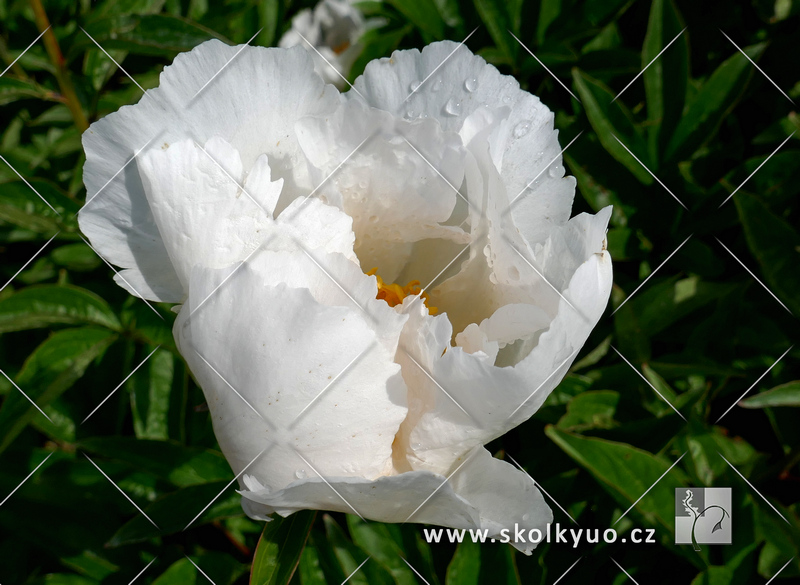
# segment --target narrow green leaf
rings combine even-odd
[[[641,183],[648,185],[653,183],[653,178],[642,165],[647,165],[651,168],[646,142],[634,123],[632,115],[619,100],[613,101],[615,94],[602,83],[576,68],[573,72],[574,84],[592,126],[606,151],[629,170]]]
[[[559,447],[581,466],[591,473],[603,488],[626,509],[635,502],[649,489],[647,495],[638,502],[634,509],[652,524],[658,524],[670,533],[674,533],[674,489],[685,484],[683,474],[675,468],[659,481],[655,483],[671,464],[650,453],[627,444],[595,438],[589,438],[562,431],[552,426],[548,426],[545,432]]]
[[[787,406],[800,407],[800,381],[794,381],[776,387],[747,398],[739,402],[739,406],[752,409],[772,407]]]
[[[368,561],[369,557],[362,549],[351,542],[341,528],[332,517],[326,514],[323,518],[327,537],[326,541],[332,546],[336,558],[343,573],[350,577],[348,582],[357,585],[393,585],[394,581],[391,576],[381,565]]]
[[[595,428],[611,428],[617,424],[613,419],[619,399],[619,393],[611,390],[586,391],[574,397],[567,407],[567,412],[557,423],[558,428],[566,430],[580,431]]]
[[[510,31],[519,36],[521,2],[510,2],[499,0],[473,0],[476,9],[496,45],[507,57],[509,62],[513,63],[519,49],[519,45],[509,33]]]
[[[327,583],[324,571],[321,565],[319,555],[315,546],[308,542],[301,555],[298,567],[298,573],[301,585],[325,585]]]
[[[454,554],[448,566],[445,581],[445,585],[478,585],[481,563],[481,546],[470,539],[466,539],[458,545]]]
[[[77,229],[77,221],[72,219],[79,209],[79,205],[51,183],[41,179],[31,179],[27,181],[36,191],[35,193],[25,182],[17,180],[0,183],[0,191],[3,195],[0,199],[0,220],[8,222],[25,229],[39,233],[51,235],[61,229]]]
[[[686,31],[673,41],[684,28],[683,20],[672,0],[654,0],[651,8],[648,26],[642,51],[642,68],[646,67],[643,78],[647,103],[649,151],[651,161],[659,161],[673,131],[682,117],[689,69],[688,39]],[[663,54],[656,58],[663,49]]]
[[[52,335],[34,350],[25,362],[16,380],[17,385],[34,401],[42,408],[61,394],[83,375],[90,363],[107,349],[117,338],[117,334],[105,329],[88,327],[58,331]],[[14,389],[7,397],[0,409],[0,451],[4,450],[36,414],[37,410],[22,394]]]
[[[64,325],[88,324],[103,326],[118,332],[121,327],[120,322],[108,304],[100,297],[85,289],[70,285],[38,285],[24,288],[7,298],[0,300],[0,333]]]
[[[83,242],[63,245],[54,250],[50,255],[55,264],[69,269],[70,270],[80,272],[91,271],[103,264],[101,259],[88,245]]]
[[[757,259],[770,290],[781,299],[795,315],[800,315],[800,272],[796,269],[800,261],[800,234],[781,218],[773,214],[759,198],[740,190],[734,197],[735,204],[746,235],[748,246],[753,255]]]
[[[667,147],[664,157],[665,161],[684,160],[715,135],[722,121],[730,112],[743,94],[749,80],[753,74],[754,67],[743,54],[738,51],[718,67],[690,102]],[[763,52],[766,42],[744,48],[745,53],[755,62]]]
[[[131,397],[131,409],[133,414],[135,435],[140,439],[159,439],[164,440],[169,438],[168,419],[175,364],[175,356],[169,350],[157,349],[144,365],[135,372],[128,380],[127,384]],[[146,347],[145,351],[149,354],[152,348]]]
[[[417,27],[425,35],[431,40],[441,40],[445,38],[446,25],[442,15],[433,0],[388,0],[388,2]]]
[[[26,80],[14,79],[7,77],[0,77],[0,105],[6,105],[22,99],[49,100],[55,100],[57,94],[31,81]]]
[[[250,581],[250,585],[287,585],[291,580],[300,560],[301,555],[316,515],[315,511],[304,510],[296,512],[287,518],[276,517],[266,525],[258,544],[253,561]]]
[[[274,45],[279,31],[282,2],[279,0],[261,0],[257,5],[259,24],[261,31],[257,38],[258,45],[269,47]]]
[[[416,585],[417,581],[415,574],[403,560],[408,555],[390,534],[390,527],[384,524],[363,521],[359,517],[352,515],[347,515],[348,528],[354,543],[367,553],[371,559],[378,563],[390,573],[397,585]]]
[[[232,479],[232,474],[229,464],[220,452],[201,448],[182,445],[176,442],[138,439],[134,437],[119,437],[106,436],[84,439],[79,442],[78,448],[103,457],[127,463],[137,470],[151,473],[180,487]]]
[[[198,574],[197,570],[192,564],[188,558],[183,558],[174,563],[152,583],[155,585],[195,585],[198,581]],[[205,577],[199,577],[204,581]]]

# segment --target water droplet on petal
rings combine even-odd
[[[561,178],[564,173],[564,168],[559,164],[557,163],[553,165],[548,169],[548,175],[552,178]]]
[[[516,125],[513,130],[513,136],[516,138],[520,138],[526,135],[530,130],[531,126],[531,122],[527,120],[523,120]]]
[[[418,115],[416,111],[412,110],[408,110],[405,117],[408,119],[414,119],[418,117]]]
[[[411,444],[411,447],[412,451],[416,451],[420,449],[421,449],[422,446],[419,442]]]
[[[478,85],[478,82],[476,78],[472,77],[467,79],[464,84],[465,88],[468,92],[474,92]]]
[[[378,218],[376,215],[373,215],[368,218],[369,223],[370,222],[373,223],[377,222]]]
[[[522,518],[523,521],[527,521],[530,517],[527,513],[523,515]]]
[[[510,96],[506,95],[502,98],[502,100],[504,103],[508,103],[510,100]]]
[[[306,478],[307,476],[305,469],[300,468],[302,469],[298,469],[295,473],[296,478],[301,479]]]
[[[421,83],[420,81],[415,81],[410,84],[410,89],[413,93],[414,92],[420,87]]]
[[[433,84],[432,89],[432,91],[436,92],[440,90],[443,84],[442,80],[441,79],[437,79]]]
[[[461,102],[453,98],[450,98],[447,102],[444,109],[447,114],[454,115],[459,115],[461,111]]]

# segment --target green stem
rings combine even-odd
[[[85,131],[89,125],[73,85],[61,50],[43,6],[41,0],[30,0],[30,4],[34,11],[36,24],[40,32],[44,32],[43,39],[48,56],[55,67],[55,75],[63,96],[66,100],[66,104],[70,111],[77,127],[81,132]]]

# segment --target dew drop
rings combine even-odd
[[[306,478],[307,476],[305,469],[300,468],[302,469],[298,469],[295,473],[296,478],[301,479]]]
[[[420,87],[421,83],[420,81],[415,81],[410,84],[410,89],[413,93],[414,92]]]
[[[522,520],[525,521],[529,520],[530,516],[527,513],[522,516]]]
[[[460,114],[461,110],[461,103],[457,100],[451,97],[447,102],[444,109],[446,113],[452,115],[456,115]]]
[[[467,79],[464,84],[465,88],[468,92],[474,92],[478,86],[478,82],[476,78],[472,77]]]
[[[440,90],[443,85],[443,83],[441,79],[437,79],[434,83],[432,87],[432,91],[437,92]]]
[[[530,130],[531,126],[531,122],[527,120],[523,120],[516,125],[513,130],[513,136],[516,138],[520,138],[526,135]]]
[[[405,117],[408,119],[414,119],[418,117],[418,115],[416,111],[412,110],[408,110]]]
[[[564,170],[560,164],[557,163],[553,165],[548,169],[548,175],[552,178],[559,178],[563,176]]]
[[[378,219],[379,218],[375,215],[373,215],[368,218],[368,221],[372,223],[376,223]]]
[[[510,96],[507,95],[503,97],[502,100],[504,103],[508,103],[510,100]]]
[[[417,451],[421,449],[422,445],[419,443],[412,443],[411,446],[412,451]]]

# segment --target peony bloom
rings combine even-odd
[[[243,509],[254,519],[310,508],[341,511],[384,522],[421,522],[460,528],[484,528],[496,537],[504,527],[544,528],[553,515],[530,478],[511,464],[492,457],[484,445],[531,417],[563,376],[607,305],[612,273],[604,237],[611,209],[569,218],[576,180],[565,176],[551,111],[465,47],[444,41],[372,62],[350,91],[343,95],[316,75],[311,57],[302,49],[237,48],[212,40],[177,58],[140,102],[94,123],[85,135],[87,203],[80,214],[80,226],[99,252],[121,268],[116,281],[133,294],[154,301],[181,303],[173,335],[208,401],[217,439],[240,482]],[[533,544],[515,543],[527,553]]]
[[[307,8],[298,12],[292,20],[291,27],[280,39],[279,46],[285,48],[300,46],[312,53],[315,70],[325,81],[343,89],[346,84],[344,80],[363,48],[358,42],[368,29],[376,26],[380,23],[375,19],[367,21],[351,0],[322,0],[312,9]]]

